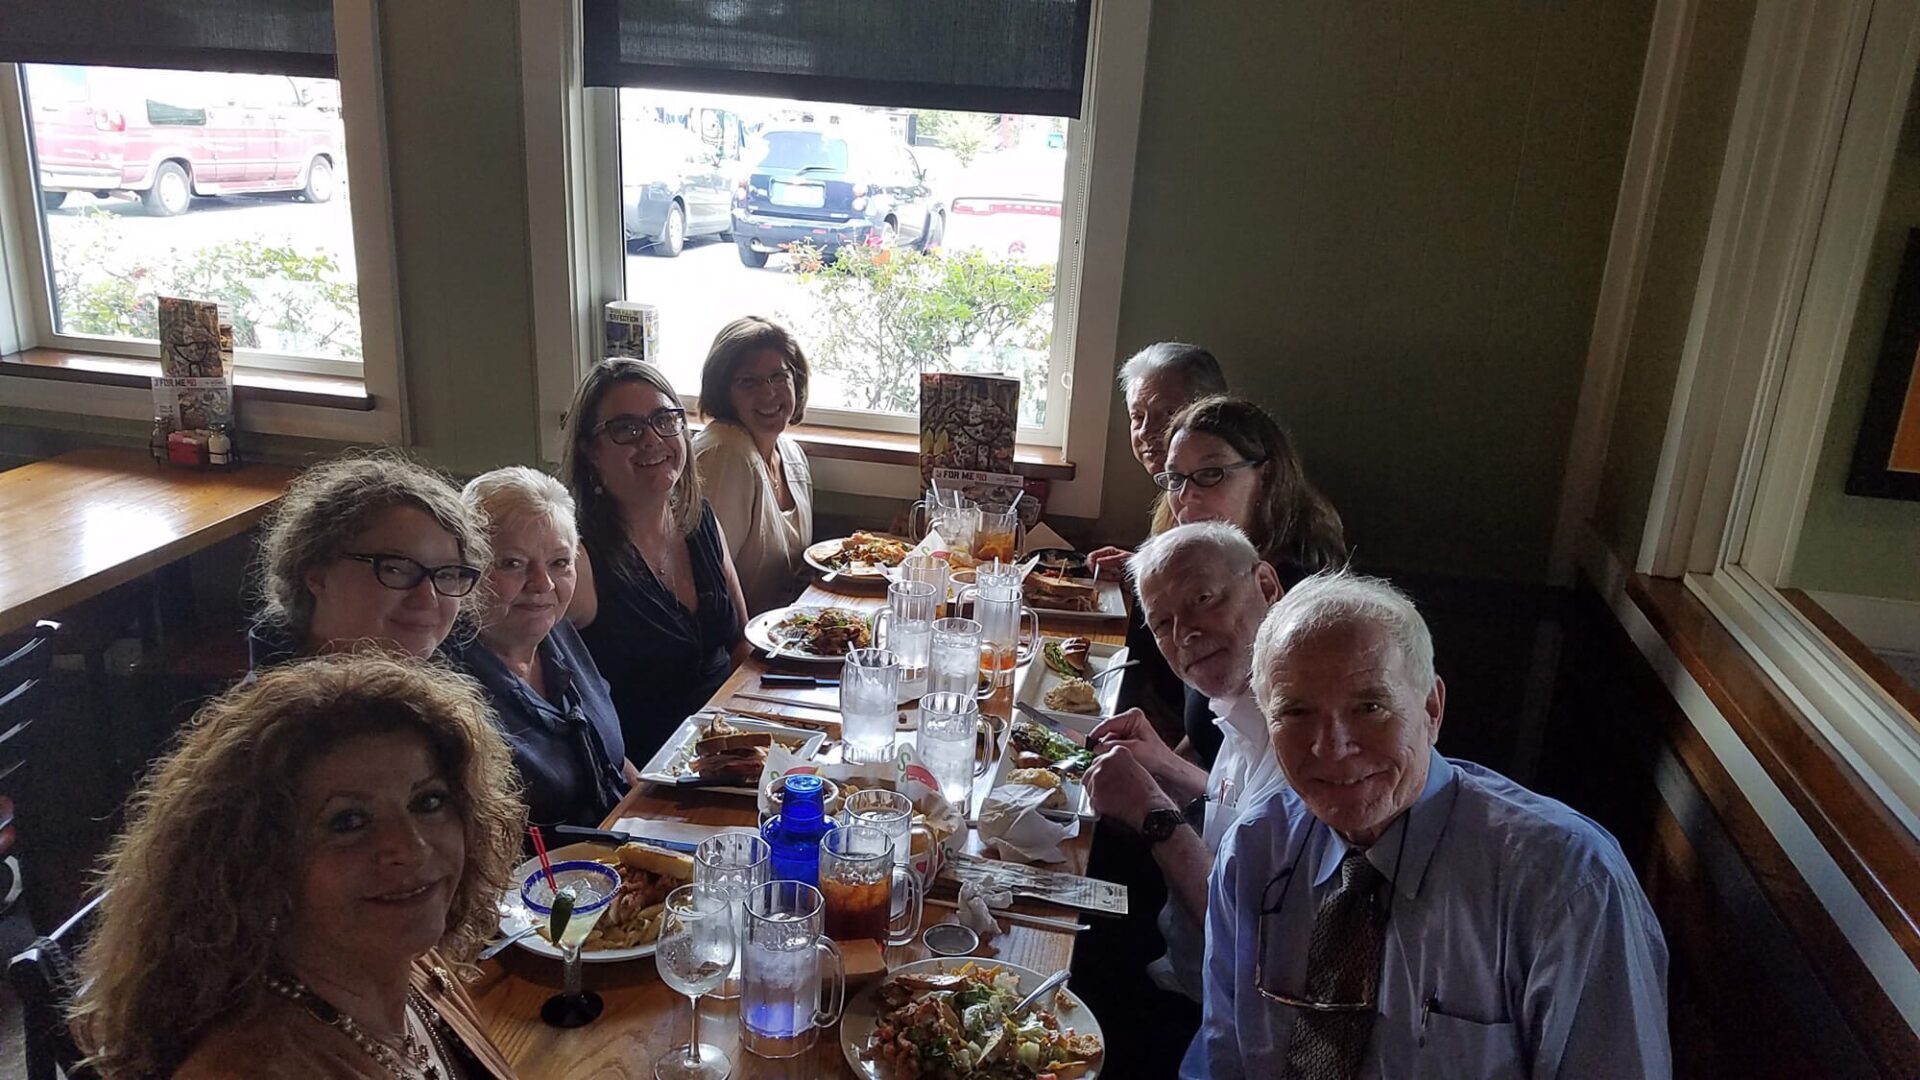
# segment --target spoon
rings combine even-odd
[[[483,961],[493,958],[512,944],[533,933],[538,929],[538,924],[531,924],[484,948],[478,955],[477,959]]]
[[[1050,992],[1063,985],[1068,981],[1071,973],[1067,970],[1060,970],[1042,982],[1039,986],[1020,1001],[1008,1014],[1016,1016],[1024,1012]]]

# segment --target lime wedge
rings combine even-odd
[[[557,946],[571,917],[575,899],[571,888],[564,887],[553,899],[551,913],[549,917],[549,938]]]

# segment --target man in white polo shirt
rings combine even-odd
[[[1169,748],[1137,709],[1106,720],[1092,732],[1103,750],[1086,777],[1093,805],[1102,818],[1116,820],[1143,835],[1168,886],[1169,901],[1159,920],[1168,953],[1148,968],[1160,987],[1200,1002],[1208,876],[1221,839],[1254,797],[1279,781],[1279,770],[1250,686],[1252,649],[1259,627],[1282,591],[1277,576],[1238,527],[1218,521],[1179,526],[1148,539],[1128,562],[1147,625],[1172,669],[1185,683],[1207,696],[1224,740],[1211,772]]]

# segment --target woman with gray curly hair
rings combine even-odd
[[[506,746],[494,730],[478,686],[443,668],[397,657],[342,653],[288,663],[228,692],[198,712],[177,749],[151,772],[129,804],[128,825],[106,857],[98,928],[84,950],[74,1029],[94,1068],[106,1077],[171,1075],[190,1080],[237,1078],[511,1077],[455,974],[498,926],[497,904],[518,854],[526,818]]]
[[[475,639],[449,645],[449,655],[484,686],[521,776],[532,823],[598,827],[639,776],[626,757],[624,735],[608,684],[574,626],[564,618],[578,586],[578,539],[573,498],[559,480],[524,465],[488,471],[468,483],[462,495],[488,523],[493,560],[486,573],[486,604]]]
[[[352,647],[361,642],[423,658],[433,654],[450,634],[463,608],[480,602],[474,591],[490,558],[484,525],[446,478],[396,453],[381,452],[341,457],[306,470],[288,488],[261,539],[257,556],[261,610],[250,633],[254,670],[298,656]]]

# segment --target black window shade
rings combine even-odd
[[[336,75],[332,0],[0,0],[0,61],[266,73],[330,78]]]
[[[582,0],[585,83],[598,86],[640,86],[774,96],[874,105],[1079,117],[1092,0]]]

